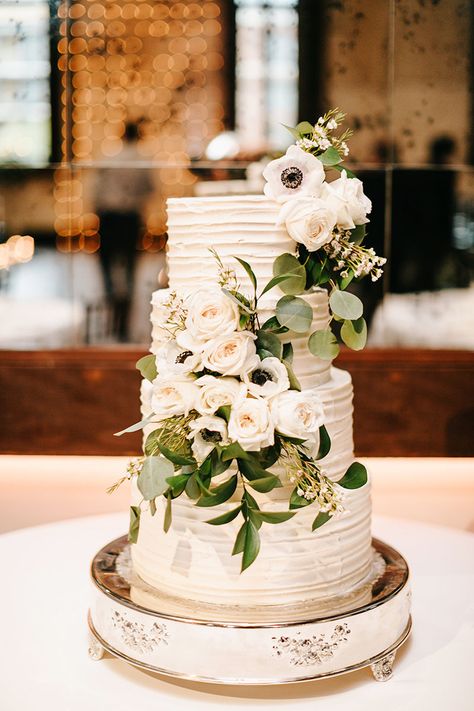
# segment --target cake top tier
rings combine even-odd
[[[257,279],[263,283],[271,278],[274,260],[283,253],[294,251],[295,244],[284,225],[277,225],[280,204],[263,196],[243,195],[241,196],[169,199],[167,203],[169,235],[168,244],[168,264],[170,288],[189,288],[190,284],[208,284],[216,280],[216,260],[211,250],[215,250],[226,265],[234,267],[239,265],[231,257],[238,257],[251,263]],[[251,285],[243,269],[239,276],[243,289],[248,289]]]

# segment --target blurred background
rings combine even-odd
[[[148,349],[151,292],[165,284],[166,198],[172,196],[262,192],[261,166],[293,140],[281,125],[314,120],[332,106],[342,107],[354,132],[348,165],[358,173],[373,204],[368,243],[389,259],[383,280],[358,286],[369,320],[369,346],[363,354],[342,353],[339,363],[351,371],[356,387],[356,441],[362,454],[429,455],[472,455],[474,308],[474,137],[472,129],[474,102],[474,4],[468,0],[218,0],[189,1],[115,0],[1,0],[0,13],[0,452],[118,454],[137,450],[139,439],[115,440],[111,433],[138,418],[138,378],[132,362]]]

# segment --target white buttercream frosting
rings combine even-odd
[[[368,574],[372,564],[370,488],[369,484],[357,490],[343,490],[344,513],[313,532],[310,527],[318,511],[314,505],[302,509],[290,520],[279,525],[263,524],[261,531],[261,549],[256,562],[240,575],[240,556],[230,556],[240,522],[239,518],[224,526],[212,526],[204,522],[236,506],[241,494],[238,489],[230,502],[209,509],[197,507],[184,495],[173,501],[173,523],[167,534],[163,532],[163,500],[157,501],[157,513],[152,517],[148,510],[142,512],[138,542],[132,548],[133,565],[139,576],[149,584],[170,595],[211,603],[233,605],[284,605],[339,595],[357,586]],[[250,293],[251,285],[246,273],[232,257],[236,256],[249,262],[257,277],[260,291],[271,278],[274,258],[285,252],[294,253],[295,245],[283,226],[276,226],[279,204],[265,197],[253,196],[168,199],[168,262],[170,290],[188,293],[200,286],[214,284],[217,276],[216,262],[209,249],[215,248],[226,267],[235,268],[242,293]],[[349,374],[331,367],[330,362],[314,358],[307,349],[308,334],[300,335],[288,333],[281,340],[291,340],[294,350],[293,368],[303,388],[315,390],[323,401],[327,427],[332,441],[331,451],[321,463],[324,473],[336,481],[341,478],[353,460],[352,421],[352,386]],[[293,485],[286,481],[284,472],[274,466],[273,471],[280,473],[285,485],[267,494],[255,494],[262,508],[268,511],[286,510]],[[303,296],[312,305],[314,316],[311,331],[327,327],[329,318],[327,293],[321,288]],[[156,352],[166,336],[159,327],[159,311],[164,293],[162,289],[154,295],[152,302],[152,352]],[[263,297],[259,305],[260,323],[272,315],[281,291],[276,288]],[[149,414],[149,387],[145,383],[141,394],[143,414]],[[141,498],[134,486],[134,500]]]

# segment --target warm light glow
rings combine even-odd
[[[26,235],[13,235],[5,242],[7,243],[0,244],[0,269],[7,269],[16,264],[25,263],[31,260],[33,256],[35,247],[33,237]]]

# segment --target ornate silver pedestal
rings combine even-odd
[[[269,606],[249,609],[214,606],[169,598],[143,583],[134,573],[130,563],[129,545],[125,536],[112,542],[99,551],[92,563],[92,578],[94,585],[94,601],[89,613],[90,641],[89,653],[92,659],[101,659],[105,651],[143,669],[190,680],[230,684],[277,684],[324,678],[370,666],[377,682],[390,679],[396,651],[408,637],[411,628],[408,566],[402,556],[392,548],[374,538],[373,543],[383,571],[379,577],[350,595],[328,602],[307,602],[301,607]]]

